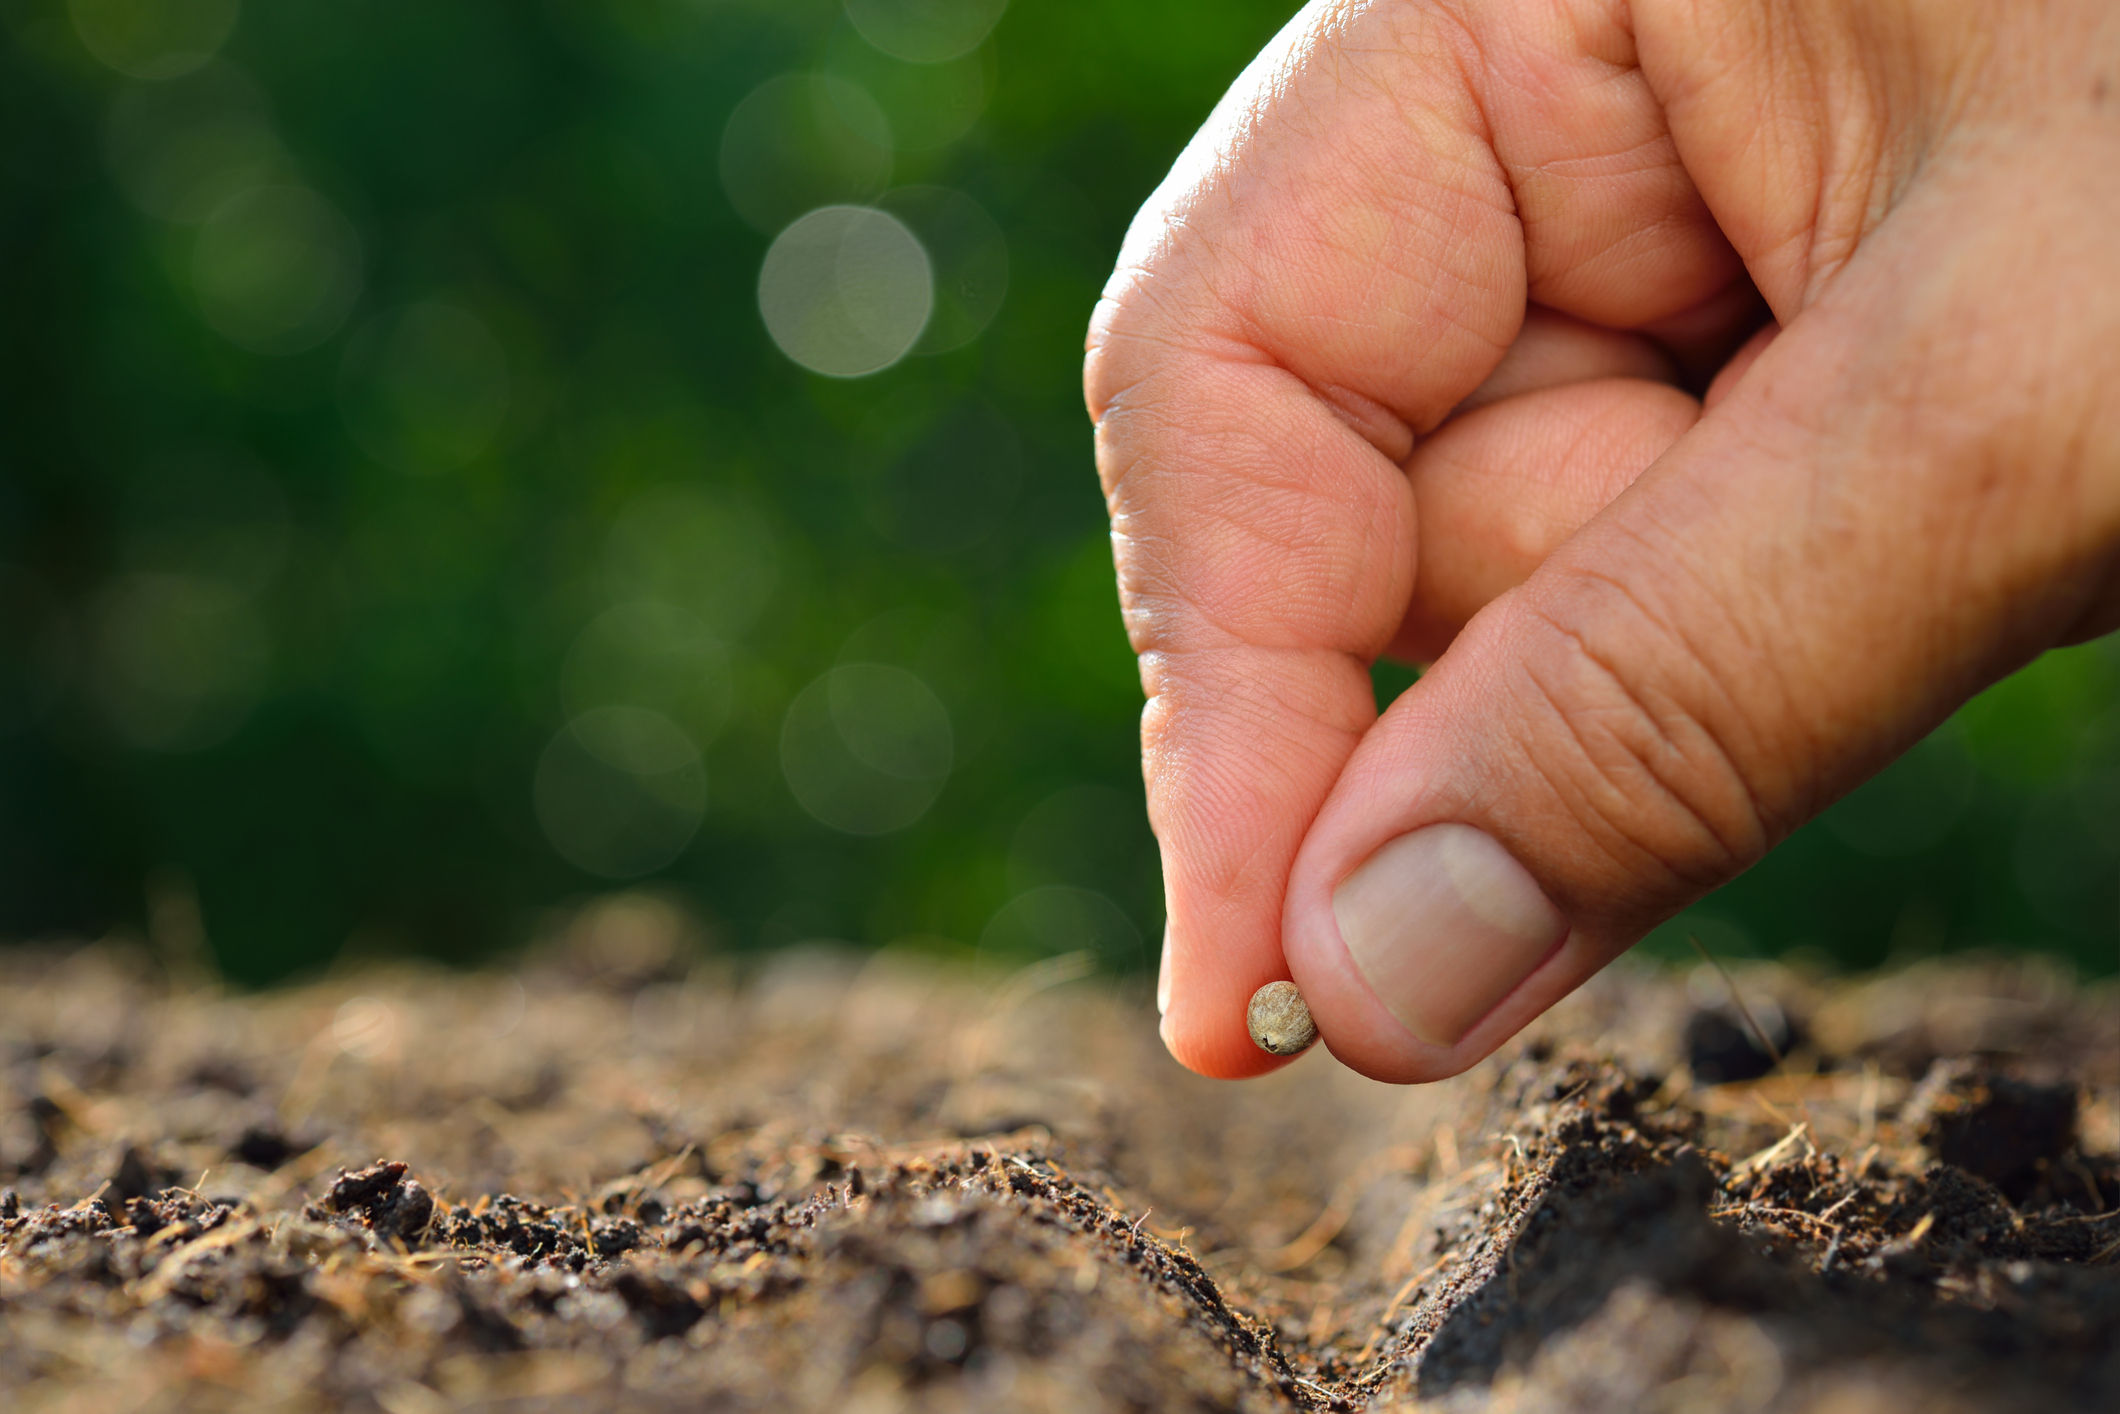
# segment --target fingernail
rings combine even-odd
[[[1166,924],[1163,938],[1156,989],[1156,1005],[1159,1018],[1166,1014],[1169,1008],[1171,987],[1171,954],[1169,930]]]
[[[1567,932],[1567,922],[1522,866],[1493,838],[1467,825],[1448,823],[1428,826],[1388,842],[1337,886],[1332,909],[1352,961],[1377,997],[1415,1035],[1436,1046],[1454,1046],[1558,945]]]

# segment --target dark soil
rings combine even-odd
[[[1795,1053],[1765,1056],[1718,975],[1609,974],[1470,1077],[1403,1091],[1358,1080],[1318,1051],[1271,1080],[1233,1087],[1187,1077],[1163,1056],[1138,989],[1080,978],[1070,959],[987,979],[913,957],[788,954],[748,974],[668,947],[649,912],[604,912],[565,946],[507,976],[384,971],[253,997],[175,983],[115,952],[0,955],[0,1408],[17,1411],[193,1408],[882,1410],[1661,1409],[2120,1409],[2120,999],[2031,967],[1962,966],[1834,985],[1753,969],[1736,983]]]

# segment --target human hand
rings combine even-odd
[[[1243,75],[1136,220],[1091,328],[1086,378],[1126,617],[1145,685],[1144,766],[1167,887],[1163,1037],[1185,1065],[1231,1078],[1276,1066],[1245,1034],[1245,1000],[1264,982],[1292,975],[1339,1059],[1385,1080],[1433,1080],[1474,1063],[1664,918],[1732,876],[1987,685],[2049,647],[2120,627],[2120,9],[2105,0],[1322,0],[1307,7]],[[1367,668],[1383,652],[1434,664],[1379,720]]]

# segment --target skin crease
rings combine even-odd
[[[1245,1035],[1245,1001],[1263,982],[1293,977],[1336,1057],[1383,1080],[1434,1080],[1468,1067],[1659,922],[1735,874],[1990,683],[2045,650],[2120,623],[2120,295],[2113,268],[2120,190],[2120,11],[2106,0],[1345,0],[1308,6],[1240,78],[1134,223],[1090,329],[1085,377],[1126,619],[1145,685],[1144,768],[1168,901],[1166,1044],[1190,1068],[1232,1078],[1277,1067]],[[1391,838],[1443,820],[1473,825],[1504,844],[1569,920],[1565,940],[1455,1046],[1430,1046],[1402,1028],[1353,968],[1331,912],[1332,890]],[[1378,720],[1367,665],[1386,651],[1433,666]]]

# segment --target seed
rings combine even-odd
[[[1300,993],[1292,982],[1276,981],[1261,987],[1252,996],[1247,1011],[1249,1035],[1261,1049],[1275,1055],[1292,1056],[1304,1051],[1316,1040],[1317,1031],[1309,1010]]]

